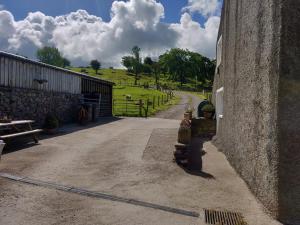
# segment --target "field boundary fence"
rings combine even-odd
[[[113,100],[113,114],[116,116],[126,116],[139,117],[143,117],[147,118],[156,108],[166,104],[175,97],[173,91],[167,91],[165,90],[162,95],[144,96],[143,96],[132,98],[128,95],[122,96],[115,96]]]

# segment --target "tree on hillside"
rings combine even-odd
[[[131,71],[134,72],[135,76],[135,80],[134,84],[137,85],[138,76],[140,72],[141,72],[143,68],[143,64],[141,62],[140,53],[141,49],[137,46],[134,46],[132,49],[132,55],[130,56],[124,56],[122,59],[122,63],[127,69],[127,70],[131,72]]]
[[[142,71],[147,74],[152,74],[153,70],[152,72],[153,68],[152,67],[154,62],[153,61],[151,57],[146,57],[144,58],[144,62],[143,66]]]
[[[207,80],[208,80],[212,83],[213,83],[215,72],[216,66],[216,62],[215,58],[214,60],[207,59],[209,58],[204,57],[205,70],[205,75]]]
[[[64,67],[67,59],[63,58],[61,54],[57,48],[53,47],[47,47],[47,46],[40,49],[38,49],[36,55],[38,60],[41,62],[52,65],[60,67]]]
[[[96,73],[97,75],[98,73],[98,71],[101,67],[101,63],[97,60],[92,60],[90,63],[90,64],[93,70],[94,69]]]
[[[63,67],[70,67],[71,65],[70,61],[68,59],[64,58],[63,59]]]
[[[133,70],[133,64],[134,58],[131,56],[125,56],[123,57],[122,58],[122,65],[127,68],[128,73],[129,72],[132,72]]]
[[[164,54],[165,55],[160,56],[160,64],[167,69],[170,75],[172,80],[178,81],[180,82],[181,86],[186,82],[186,78],[188,67],[189,55],[188,55],[186,50],[178,49],[179,48],[175,48],[168,51]]]
[[[159,62],[153,62],[152,65],[153,72],[155,77],[155,82],[156,88],[158,91],[159,87],[159,80],[161,71],[161,67]]]
[[[152,66],[154,62],[153,61],[151,57],[145,57],[144,60],[144,64],[151,66]]]
[[[205,67],[203,59],[203,56],[197,53],[192,52],[188,52],[189,56],[189,61],[188,63],[189,67],[187,72],[189,75],[189,77],[194,78],[198,81],[205,82],[204,67]]]
[[[132,48],[132,52],[134,57],[133,64],[133,68],[135,75],[135,80],[134,84],[137,85],[138,76],[140,72],[142,66],[141,65],[140,53],[141,49],[137,46],[135,46]]]
[[[198,53],[193,52],[186,50],[175,48],[168,51],[159,57],[159,61],[161,65],[161,70],[165,72],[167,71],[170,75],[170,79],[178,81],[182,84],[184,83],[189,79],[195,79],[202,82],[202,84],[209,83],[210,86],[214,75],[215,65],[211,60],[205,57]]]
[[[161,66],[159,62],[153,61],[151,57],[145,57],[144,60],[144,72],[149,73],[153,73],[155,78],[155,84],[157,89],[159,89],[159,79],[161,70]]]

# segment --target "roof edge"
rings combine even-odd
[[[0,56],[2,56],[12,58],[17,60],[34,64],[49,68],[65,72],[85,78],[90,79],[96,80],[100,82],[108,84],[112,86],[116,84],[115,83],[110,81],[105,80],[95,77],[85,74],[77,72],[63,68],[40,62],[30,59],[26,58],[26,57],[3,51],[0,51]]]

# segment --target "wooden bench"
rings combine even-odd
[[[0,140],[4,140],[11,139],[22,136],[32,136],[35,143],[39,143],[38,142],[37,134],[41,132],[43,130],[41,129],[32,129],[31,124],[35,121],[29,120],[20,120],[18,121],[12,121],[8,123],[0,123],[0,127],[2,131],[0,134]]]
[[[42,129],[36,129],[34,130],[26,131],[12,134],[4,135],[0,136],[0,139],[5,140],[5,139],[9,139],[22,136],[26,136],[33,135],[33,138],[36,144],[37,142],[38,144],[38,140],[36,136],[34,135],[37,134],[43,131]]]

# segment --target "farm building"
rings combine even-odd
[[[94,117],[112,116],[112,89],[113,83],[90,76],[38,62],[19,56],[0,51],[0,113],[9,115],[15,119],[32,119],[36,121],[37,125],[42,125],[47,114],[50,113],[55,114],[59,120],[65,123],[75,121],[77,117],[80,105],[84,103],[88,104],[92,103],[98,105],[97,115]]]
[[[214,84],[214,101],[217,113],[217,132],[215,143],[226,155],[231,164],[246,182],[251,190],[271,213],[276,218],[288,224],[300,224],[300,34],[299,30],[300,24],[300,7],[299,0],[279,1],[272,0],[268,1],[256,0],[225,0],[223,7],[217,45],[217,67]]]

